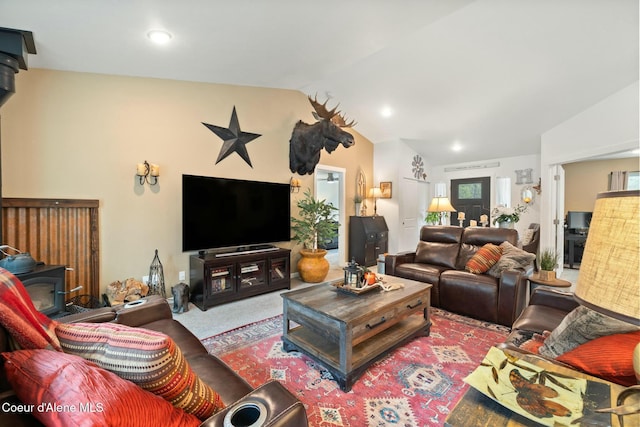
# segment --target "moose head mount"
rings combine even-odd
[[[299,120],[294,127],[290,141],[290,170],[301,175],[312,174],[320,159],[320,152],[323,148],[331,154],[341,143],[346,149],[355,143],[353,135],[341,129],[351,127],[356,124],[353,120],[347,123],[343,115],[337,110],[337,106],[329,111],[326,106],[328,100],[323,104],[318,103],[316,95],[315,99],[308,98],[314,109],[313,115],[319,121],[310,125]]]

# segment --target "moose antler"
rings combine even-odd
[[[328,110],[326,106],[329,100],[322,104],[317,101],[317,94],[313,100],[309,95],[308,98],[313,107],[315,111],[313,114],[317,120],[326,120],[330,121],[336,125],[340,127],[351,127],[357,123],[353,120],[347,124],[344,117],[337,109],[339,104],[335,106],[332,110]]]

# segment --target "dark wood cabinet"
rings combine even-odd
[[[210,307],[260,294],[282,289],[290,289],[290,250],[276,248],[272,250],[245,253],[233,253],[194,255],[190,257],[190,277],[191,301],[203,311]]]
[[[351,216],[349,226],[349,260],[355,259],[358,264],[365,266],[371,266],[376,265],[378,256],[388,251],[388,228],[384,217],[380,216]]]

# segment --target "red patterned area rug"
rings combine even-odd
[[[277,316],[205,339],[203,343],[211,354],[215,354],[255,387],[271,379],[277,379],[305,404],[310,427],[381,427],[385,426],[410,427],[440,426],[468,387],[462,380],[479,364],[490,347],[504,341],[510,329],[505,327],[464,317],[434,308],[432,312],[432,326],[430,336],[416,339],[390,353],[374,364],[358,379],[348,393],[341,391],[329,372],[320,364],[298,352],[285,353],[281,348],[282,316]]]

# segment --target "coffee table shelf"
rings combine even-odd
[[[357,378],[374,362],[391,350],[418,336],[428,335],[430,328],[430,285],[403,279],[393,278],[404,283],[406,288],[390,292],[375,292],[358,296],[347,295],[336,291],[329,285],[318,285],[303,289],[282,294],[284,306],[283,347],[285,351],[299,350],[323,364],[333,375],[343,391],[349,391]]]

